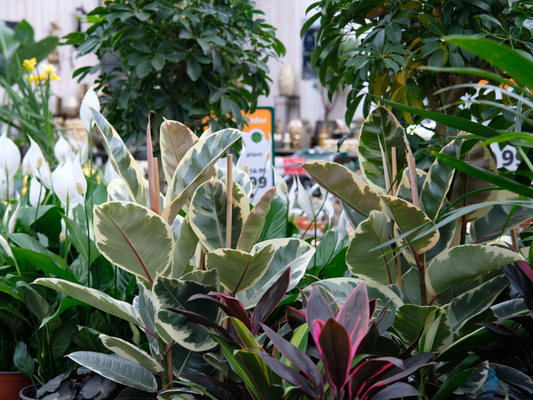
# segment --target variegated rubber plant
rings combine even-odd
[[[372,284],[388,285],[399,297],[404,304],[398,308],[392,332],[405,343],[410,343],[424,330],[419,346],[420,351],[440,352],[462,334],[461,329],[468,321],[486,311],[509,283],[499,267],[522,260],[522,256],[510,250],[487,245],[503,233],[531,217],[531,204],[523,202],[521,206],[529,212],[517,213],[506,225],[506,217],[516,200],[510,193],[496,190],[491,185],[455,170],[436,159],[427,172],[416,168],[406,134],[393,114],[385,107],[378,107],[368,117],[362,126],[358,151],[363,179],[340,164],[326,161],[305,162],[302,167],[325,189],[339,198],[355,231],[346,253],[346,262],[352,274]],[[458,136],[442,148],[441,153],[458,158],[462,151],[466,153],[465,160],[478,167],[497,172],[494,161],[487,147],[475,146]],[[394,171],[400,172],[395,180]],[[471,231],[467,236],[468,223]]]
[[[98,249],[112,263],[137,277],[139,295],[132,304],[117,300],[100,291],[60,279],[40,279],[35,282],[56,290],[129,322],[134,332],[143,331],[150,345],[148,352],[122,339],[101,335],[102,342],[114,355],[78,351],[68,356],[76,362],[112,380],[146,392],[159,392],[172,388],[174,379],[183,373],[196,374],[213,372],[210,362],[220,351],[209,333],[200,326],[169,310],[174,309],[196,313],[216,324],[221,321],[222,313],[210,300],[188,301],[190,297],[225,290],[240,299],[248,310],[253,307],[286,270],[290,272],[288,290],[293,289],[301,279],[315,249],[303,240],[277,238],[257,243],[275,195],[275,187],[268,191],[250,211],[249,197],[252,185],[246,173],[235,168],[233,175],[231,225],[227,225],[227,171],[214,165],[243,134],[238,130],[226,129],[216,132],[207,131],[199,138],[182,123],[166,120],[161,127],[161,149],[164,174],[170,184],[166,196],[159,193],[149,138],[148,143],[149,181],[143,178],[135,161],[118,134],[98,111],[91,109],[95,125],[103,137],[112,165],[121,178],[108,184],[108,202],[94,207],[94,230]],[[231,226],[231,243],[226,243],[226,226]]]

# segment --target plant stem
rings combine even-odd
[[[88,251],[88,284],[90,288],[91,286],[91,249],[90,242],[91,244],[90,234],[88,213],[87,211],[86,196],[84,196],[84,209],[85,213],[86,221],[88,243],[87,253]]]
[[[526,164],[530,170],[532,173],[533,171],[533,162],[532,164],[527,155],[524,151],[521,146],[518,146],[516,147],[519,154],[522,159]]]

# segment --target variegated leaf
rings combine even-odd
[[[404,200],[390,196],[382,196],[389,212],[389,217],[395,222],[395,235],[399,235],[410,231],[432,221],[419,209],[410,203]],[[440,236],[437,230],[410,244],[410,247],[418,254],[424,253],[436,245]],[[421,231],[422,228],[408,235],[403,241],[411,242]]]
[[[131,202],[133,201],[131,197],[125,184],[122,179],[119,178],[114,180],[108,185],[107,190],[108,195],[107,198],[108,201],[124,201]],[[150,209],[150,200],[148,182],[146,179],[142,178],[143,183],[145,187],[146,197],[146,207]],[[159,198],[160,196],[161,207],[163,207],[165,199],[161,192]]]
[[[386,215],[378,211],[371,211],[369,217],[356,227],[355,234],[346,253],[346,262],[351,272],[356,276],[377,282],[384,285],[396,283],[397,268],[395,260],[392,254],[383,255],[390,250],[390,245],[374,251],[369,250],[374,248],[389,240],[388,227],[388,219]]]
[[[160,363],[153,358],[150,354],[130,343],[122,339],[109,336],[104,334],[100,334],[99,337],[106,348],[126,359],[141,365],[150,370],[156,372],[163,372],[164,370]]]
[[[420,204],[421,208],[431,220],[434,220],[443,206],[448,192],[451,186],[453,179],[455,170],[443,162],[436,159],[430,168],[426,179],[423,186],[420,191]],[[459,158],[462,142],[462,140],[454,140],[442,149],[440,153]]]
[[[204,248],[209,251],[217,249],[229,247],[226,243],[227,195],[226,186],[220,181],[212,179],[199,186],[191,200],[191,205],[189,211],[189,221],[193,230]],[[231,248],[235,248],[238,242],[246,216],[244,211],[239,205],[234,197],[232,208],[232,239]]]
[[[170,226],[158,215],[147,208],[133,203],[121,202],[109,202],[94,207],[94,221],[96,244],[100,252],[110,261],[125,270],[147,280],[152,284],[157,274],[162,274],[170,264],[174,248],[174,238]]]
[[[163,212],[162,217],[170,224],[182,208],[186,205],[198,186],[210,178],[216,176],[215,164],[218,160],[242,135],[240,131],[233,129],[225,129],[207,136],[204,134],[196,144],[188,150],[180,162],[177,167],[168,191],[169,203]]]
[[[109,379],[124,385],[142,390],[146,392],[155,392],[157,389],[157,383],[152,373],[144,367],[138,364],[125,359],[121,357],[93,352],[80,351],[69,354],[68,357],[76,363],[81,365]]]
[[[165,119],[160,128],[160,143],[163,169],[166,181],[170,184],[172,178],[179,163],[190,148],[199,141],[199,138],[185,125],[177,121],[169,120]]]
[[[521,255],[510,250],[504,249],[497,247],[482,245],[460,245],[452,248],[443,252],[434,258],[428,266],[426,273],[426,282],[427,290],[433,295],[440,293],[472,278],[507,264],[523,260]]]
[[[209,292],[219,290],[216,286],[202,284],[192,281],[186,281],[158,276],[153,288],[155,304],[158,311],[158,321],[170,337],[182,346],[193,351],[205,351],[213,348],[217,345],[212,339],[209,333],[201,326],[188,320],[182,315],[172,312],[169,308],[191,311],[199,314],[213,322],[218,323],[221,316],[220,309],[210,301],[201,299],[200,300],[188,301],[191,296],[198,294],[208,294]]]
[[[323,161],[311,161],[303,164],[302,166],[313,178],[318,184],[337,197],[341,200],[349,207],[365,217],[369,215],[371,210],[385,211],[383,202],[376,192],[356,174],[344,166],[335,162]]]
[[[250,252],[260,236],[262,230],[276,192],[276,188],[274,186],[264,194],[251,211],[243,227],[236,249],[241,251]]]
[[[248,198],[252,193],[252,189],[253,189],[251,181],[247,173],[239,168],[233,167],[233,181],[241,186],[244,190]],[[218,179],[222,181],[223,183],[227,185],[227,168],[217,168],[217,175]]]
[[[251,287],[259,281],[266,272],[274,256],[275,250],[274,245],[269,245],[252,254],[237,250],[227,249],[218,249],[206,254],[206,269],[214,269],[218,271],[220,277],[221,283],[228,291],[234,295]]]
[[[66,295],[83,302],[93,307],[139,326],[144,326],[141,317],[135,308],[131,305],[122,301],[114,299],[103,292],[77,284],[60,279],[50,278],[39,278],[33,283],[45,286],[58,291]]]
[[[389,177],[393,177],[392,158],[392,148],[396,146],[397,162],[397,172],[407,165],[405,151],[407,142],[404,131],[394,115],[387,109],[383,107],[378,107],[372,111],[363,124],[361,130],[358,147],[358,158],[360,163],[361,169],[366,181],[380,194],[386,194],[385,171],[380,145],[381,144],[386,162],[387,173]]]
[[[410,172],[408,168],[403,171],[396,195],[397,197],[407,201],[413,204],[413,199],[412,194],[410,178]],[[416,169],[417,175],[417,193],[420,193],[427,176],[427,174],[424,170]]]
[[[124,182],[131,197],[138,204],[145,206],[146,202],[145,186],[138,165],[119,135],[109,123],[97,110],[90,108],[96,126],[104,141],[108,155],[114,169],[121,177]]]
[[[179,235],[176,241],[173,256],[169,277],[177,279],[181,278],[196,250],[198,239],[189,222],[190,214],[188,214],[181,224]]]
[[[243,224],[247,220],[250,213],[250,205],[249,198],[242,186],[236,182],[234,182],[233,187],[233,193],[232,191],[234,202],[235,200],[238,205],[241,211],[243,220]],[[226,185],[226,181],[220,180],[225,185]]]
[[[255,306],[267,290],[277,281],[287,268],[291,267],[291,278],[288,290],[292,290],[299,282],[306,272],[307,267],[315,252],[315,248],[306,242],[302,240],[294,238],[288,238],[284,239],[274,239],[261,242],[255,245],[252,252],[256,253],[269,246],[273,246],[275,250],[275,254],[268,268],[259,281],[255,283],[252,287],[238,294],[237,297],[244,305],[248,309]]]
[[[454,202],[464,195],[477,190],[494,187],[493,185],[467,174],[458,171],[455,175],[451,192],[451,197],[450,202]],[[476,145],[465,157],[465,161],[470,163],[479,168],[498,174],[495,162],[489,150],[488,146],[484,146]],[[498,196],[496,189],[475,194],[467,197],[454,206],[456,209],[467,206],[496,200]],[[487,214],[492,207],[490,206],[481,208],[466,215],[466,222],[472,222]]]

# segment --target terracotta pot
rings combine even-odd
[[[19,372],[6,372],[0,371],[0,399],[13,400],[19,400],[19,392],[24,388],[32,383],[29,377]]]

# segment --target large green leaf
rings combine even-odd
[[[473,222],[470,227],[470,235],[473,243],[478,244],[486,243],[495,240],[504,233],[530,219],[533,218],[533,209],[525,207],[516,207],[511,217],[507,220],[510,214],[515,207],[510,205],[495,205],[487,214]],[[507,191],[499,191],[498,196],[498,200],[511,200],[519,198],[516,194]]]
[[[204,134],[196,144],[188,150],[178,165],[169,187],[167,195],[169,203],[163,212],[162,217],[170,224],[182,208],[186,205],[198,186],[210,178],[216,176],[215,164],[222,155],[242,136],[241,132],[234,129],[225,129],[208,135]]]
[[[242,231],[238,241],[236,249],[243,251],[250,252],[257,241],[262,231],[265,221],[270,210],[273,199],[277,189],[273,187],[266,192],[259,200],[250,213],[242,229]]]
[[[434,220],[442,208],[448,192],[451,186],[455,170],[438,159],[436,159],[429,170],[427,177],[420,193],[420,204],[421,208],[431,220]],[[445,154],[459,159],[462,141],[458,140],[454,140],[447,145],[441,150],[441,154]]]
[[[231,239],[231,246],[227,246],[226,241],[227,213],[227,193],[226,186],[219,180],[211,179],[198,187],[192,198],[188,214],[190,223],[193,230],[204,248],[208,251],[229,247],[234,248],[236,247],[243,227],[246,216],[244,211],[235,198],[233,198],[232,208]]]
[[[419,209],[412,204],[404,200],[390,196],[382,196],[388,210],[391,220],[394,221],[395,236],[403,234],[423,225],[431,222],[424,212]],[[418,254],[424,253],[434,247],[438,241],[440,235],[438,231],[434,231],[409,245]],[[422,230],[417,230],[405,237],[407,242],[413,240]]]
[[[392,254],[384,255],[384,253],[390,250],[390,246],[386,246],[374,251],[368,250],[376,247],[389,240],[388,227],[388,219],[386,215],[378,211],[371,211],[368,218],[356,227],[355,233],[346,253],[346,262],[351,272],[356,276],[371,280],[384,285],[396,283],[397,268],[395,260]]]
[[[190,216],[188,214],[181,224],[179,235],[176,241],[173,256],[169,277],[179,279],[183,274],[196,250],[198,242],[198,238],[192,228],[189,221]]]
[[[479,286],[471,290],[456,297],[450,304],[446,312],[453,331],[456,332],[463,327],[468,320],[478,315],[490,307],[499,295],[509,284],[508,280],[504,275],[498,276]]]
[[[280,196],[275,195],[270,207],[270,209],[267,215],[261,232],[257,242],[260,242],[272,239],[283,238],[287,237],[288,215],[288,211],[287,206]]]
[[[208,351],[204,352],[193,351],[186,348],[175,342],[172,346],[172,356],[174,375],[179,376],[183,373],[194,374],[198,374],[202,373],[208,375],[213,371],[213,367],[204,360],[204,356],[209,353]]]
[[[396,147],[397,167],[398,172],[407,165],[406,156],[406,144],[407,142],[403,128],[394,115],[387,109],[383,107],[378,107],[371,112],[363,124],[361,130],[358,147],[358,157],[363,175],[368,183],[377,191],[382,194],[387,193],[385,175],[387,174],[390,183],[393,176],[393,169],[392,148]],[[383,159],[382,151],[385,158],[386,166]]]
[[[172,178],[179,163],[190,148],[199,141],[199,138],[185,125],[179,122],[165,119],[160,128],[160,137],[161,159],[166,182],[170,184]]]
[[[429,332],[434,322],[438,323],[435,336],[430,350],[424,349],[426,351],[440,352],[447,347],[453,342],[453,336],[451,327],[443,310],[438,307],[432,306],[421,306],[406,304],[398,309],[393,326],[396,331],[406,345],[413,343],[423,329],[426,336]],[[437,322],[439,315],[442,318]]]
[[[497,247],[481,245],[461,245],[452,248],[443,252],[437,256],[429,263],[426,273],[426,285],[429,292],[433,295],[440,293],[458,284],[495,269],[507,264],[523,260],[521,255],[510,250],[504,249]]]
[[[465,195],[481,189],[491,188],[493,185],[469,174],[462,172],[456,172],[455,177],[451,191],[451,197],[450,201],[453,203],[461,197]],[[482,146],[476,145],[465,157],[465,161],[475,167],[497,174],[496,164],[487,146]],[[454,206],[456,209],[467,206],[496,200],[498,195],[497,191],[493,190],[491,191],[485,191],[468,196]],[[467,222],[474,221],[486,214],[490,211],[491,207],[489,206],[477,210],[466,215]],[[448,154],[442,153],[443,156],[449,156]]]
[[[27,270],[32,266],[50,274],[52,274],[60,278],[76,283],[80,283],[71,271],[62,268],[55,263],[49,255],[34,251],[22,248],[13,248],[12,251],[16,260],[19,265],[19,267],[22,271]]]
[[[158,276],[153,288],[155,304],[157,311],[158,321],[171,338],[185,348],[194,351],[204,351],[209,350],[216,346],[209,333],[201,326],[188,320],[182,315],[173,312],[168,308],[175,309],[184,310],[197,313],[214,322],[218,322],[220,318],[220,309],[210,301],[202,299],[192,301],[188,301],[191,296],[198,294],[207,294],[212,291],[218,291],[218,287],[199,283],[191,281],[186,281]]]
[[[302,164],[302,166],[313,178],[318,184],[337,197],[354,210],[367,218],[371,210],[385,211],[384,205],[378,194],[364,181],[356,174],[341,164],[327,161],[313,161]]]
[[[74,246],[83,257],[91,264],[100,256],[99,252],[93,241],[89,239],[86,233],[81,226],[70,219],[71,218],[64,217],[65,225],[68,230],[69,234],[69,239],[73,241]]]
[[[492,40],[462,36],[451,36],[446,38],[447,42],[457,45],[483,58],[488,61],[494,66],[510,75],[516,81],[529,88],[533,87],[533,78],[529,72],[533,67],[533,62],[528,58],[509,47]]]
[[[121,357],[98,353],[81,351],[72,353],[68,355],[73,361],[109,379],[124,385],[132,387],[149,392],[155,392],[157,389],[157,383],[152,373],[144,367],[138,364]]]
[[[122,339],[102,334],[99,336],[104,346],[113,352],[130,361],[134,362],[143,366],[149,370],[156,372],[163,372],[164,369],[159,362],[143,350],[128,342]]]
[[[141,318],[136,309],[131,305],[125,302],[114,299],[108,295],[100,291],[74,283],[59,279],[49,278],[39,278],[34,283],[42,285],[51,288],[85,303],[98,309],[139,326],[143,326]]]
[[[214,269],[218,271],[222,285],[232,294],[236,294],[250,288],[259,281],[266,272],[275,254],[275,247],[269,244],[253,254],[237,250],[227,249],[220,249],[207,253],[206,258],[206,269]]]
[[[133,203],[121,202],[108,202],[94,208],[94,221],[96,244],[101,253],[105,255],[108,260],[125,270],[147,280],[152,283],[157,274],[162,274],[170,264],[174,247],[174,238],[170,226],[158,215],[147,208]]]
[[[237,297],[244,305],[246,309],[254,307],[267,290],[277,281],[287,268],[291,267],[291,278],[288,290],[295,288],[306,272],[307,267],[315,252],[315,248],[306,242],[302,240],[294,238],[286,239],[274,239],[262,242],[255,245],[252,251],[256,253],[269,246],[274,246],[275,252],[274,256],[267,270],[257,283],[248,289],[239,293]]]
[[[137,163],[122,140],[120,136],[109,123],[97,110],[90,108],[92,114],[97,128],[103,138],[109,158],[114,169],[120,175],[126,186],[130,195],[135,202],[141,205],[146,205],[146,200],[145,187],[143,182],[143,178],[138,167]]]

